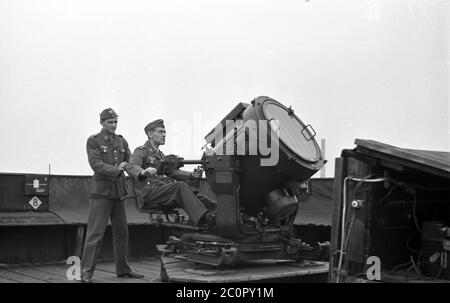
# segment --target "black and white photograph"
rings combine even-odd
[[[77,291],[91,285],[147,284],[150,291],[161,289],[168,302],[256,301],[277,302],[308,284],[392,285],[410,283],[431,284],[450,283],[450,129],[449,124],[450,2],[445,0],[167,0],[0,0],[0,208],[0,284],[79,284]]]

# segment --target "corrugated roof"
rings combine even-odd
[[[402,148],[397,147],[371,140],[357,139],[354,141],[357,146],[356,151],[368,154],[368,151],[372,151],[371,156],[393,160],[398,160],[405,166],[410,166],[417,169],[428,168],[428,172],[439,172],[440,175],[450,178],[450,152],[421,150]]]

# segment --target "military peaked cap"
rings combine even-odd
[[[100,114],[100,120],[104,120],[118,117],[118,116],[114,110],[110,108],[106,108],[108,109],[104,109]]]
[[[163,119],[158,119],[156,120],[155,120],[146,125],[146,127],[144,129],[145,133],[146,133],[152,129],[158,127],[165,127]]]

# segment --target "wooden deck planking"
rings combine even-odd
[[[151,265],[143,263],[137,262],[129,262],[130,266],[132,267],[136,267],[145,269],[149,271],[151,271],[155,273],[160,273],[161,266],[160,265],[156,266],[157,265]]]
[[[11,265],[2,266],[0,270],[0,283],[81,283],[78,281],[71,281],[67,279],[66,274],[69,265],[62,263],[56,264],[32,265]],[[154,258],[143,260],[130,260],[129,262],[133,269],[137,272],[145,275],[144,279],[137,279],[117,278],[115,271],[115,266],[114,262],[102,261],[97,264],[93,277],[93,283],[157,283],[161,282],[159,277],[160,273],[160,262],[159,258]]]
[[[31,277],[27,275],[17,273],[13,271],[7,270],[1,270],[0,272],[0,276],[20,283],[48,283],[44,279],[40,279]]]
[[[10,271],[20,274],[29,276],[30,277],[43,280],[47,282],[54,283],[73,283],[77,281],[71,281],[66,279],[62,279],[62,276],[47,272],[39,270],[38,268],[34,267],[25,266],[23,267],[19,267],[10,269]]]
[[[146,264],[152,266],[160,266],[160,259],[159,257],[155,257],[151,259],[139,259],[133,260],[133,262],[137,262],[142,264]]]
[[[142,282],[137,279],[126,279],[121,279],[117,277],[115,273],[111,273],[98,268],[97,267],[92,278],[93,282],[96,283],[125,283]]]
[[[0,276],[0,283],[16,283],[18,282],[5,278],[4,278]],[[0,274],[1,276],[1,272],[0,270]]]
[[[141,267],[133,266],[133,264],[130,264],[136,272],[137,272],[146,276],[142,279],[122,279],[118,278],[118,279],[123,280],[135,281],[141,283],[145,280],[144,284],[145,283],[151,282],[154,278],[158,276],[159,274]],[[116,273],[115,268],[115,264],[111,263],[103,263],[97,265],[97,269],[102,271],[107,272],[115,277]],[[94,279],[95,277],[95,272],[94,274]],[[126,281],[123,283],[127,283]],[[128,262],[131,263],[133,262]]]
[[[326,274],[329,266],[327,262],[306,262],[301,264],[279,263],[272,260],[261,260],[244,264],[231,268],[225,270],[211,266],[203,265],[196,265],[192,262],[188,261],[176,262],[174,257],[162,257],[163,270],[162,271],[162,280],[166,282],[198,282],[209,283],[213,282],[218,283],[236,282],[259,281],[278,279],[295,278],[319,274]]]
[[[75,283],[78,281],[72,281],[68,280],[66,276],[66,272],[68,268],[68,265],[62,264],[54,264],[50,265],[46,264],[48,265],[35,265],[30,267],[35,273],[36,276],[45,277],[52,277],[52,281],[53,283],[53,279],[59,283]]]
[[[34,266],[33,265],[33,269],[38,273],[35,274],[43,276],[50,275],[52,276],[59,277],[59,279],[57,283],[66,283],[68,282],[73,283],[77,283],[79,282],[74,280],[70,281],[69,281],[66,276],[66,272],[68,268],[68,265],[64,264],[56,264],[52,265]],[[99,282],[106,283],[112,283],[111,281],[100,278],[96,280]]]

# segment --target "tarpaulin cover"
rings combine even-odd
[[[295,225],[306,225],[310,224],[315,225],[320,225],[331,226],[332,204],[333,195],[334,179],[330,178],[325,178],[321,179],[311,179],[312,195],[305,195],[303,200],[300,203],[298,212],[294,222]]]
[[[47,213],[39,212],[4,212],[0,214],[0,226],[26,226],[49,225],[58,225],[67,224],[63,220],[53,213],[45,212]]]
[[[2,174],[5,180],[18,186],[3,188],[5,193],[0,196],[0,207],[7,204],[6,211],[0,211],[0,226],[31,225],[80,224],[86,224],[88,219],[89,195],[91,176],[63,176],[53,175],[49,176],[49,182],[48,211],[44,212],[32,211],[28,210],[24,211],[14,211],[15,208],[19,210],[23,203],[22,199],[10,199],[19,189],[23,189],[23,174]],[[295,224],[304,224],[327,225],[331,225],[331,203],[333,187],[333,179],[312,179],[312,196],[306,196],[300,206],[299,211],[295,220]],[[126,199],[126,205],[127,219],[129,224],[151,224],[148,215],[137,211],[134,199]],[[200,181],[200,192],[209,196],[214,200],[215,196],[205,181]],[[14,203],[19,204],[16,208]],[[22,190],[19,194],[23,195]],[[15,192],[9,194],[9,191]]]
[[[52,176],[50,179],[50,211],[53,212],[63,219],[68,224],[86,224],[88,218],[89,194],[91,178],[87,176]],[[150,224],[148,214],[137,212],[135,203],[133,199],[128,199],[124,202],[126,203],[127,222],[130,224]]]

